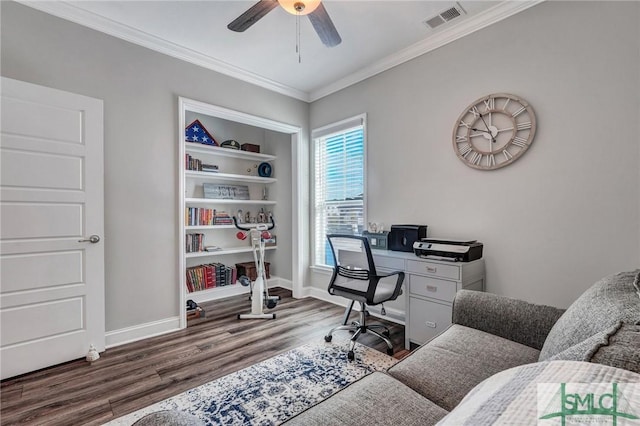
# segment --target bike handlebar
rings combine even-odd
[[[251,231],[252,229],[253,228],[248,228],[242,227],[238,224],[236,216],[232,216],[235,227],[240,230],[245,231]],[[271,219],[271,223],[270,224],[266,223],[265,225],[267,225],[267,230],[272,230],[275,226],[275,221],[272,215],[270,218]]]

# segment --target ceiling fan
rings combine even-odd
[[[341,43],[342,40],[326,10],[320,0],[261,0],[246,11],[227,26],[231,31],[242,32],[246,30],[272,10],[279,5],[288,12],[294,15],[308,15],[310,21],[322,42],[326,47],[334,47]]]

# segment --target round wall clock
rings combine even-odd
[[[534,112],[530,105],[522,99],[513,95],[501,93],[486,96],[479,99],[468,106],[462,113],[456,122],[453,131],[453,147],[457,155],[467,166],[482,170],[492,170],[507,166],[522,156],[532,143],[536,128],[536,120]]]

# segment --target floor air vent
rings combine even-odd
[[[435,28],[445,23],[457,18],[465,13],[464,9],[457,3],[455,5],[447,9],[435,16],[427,19],[422,22],[431,29]]]

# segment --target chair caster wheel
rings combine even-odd
[[[324,336],[325,343],[326,342],[331,342],[332,340],[332,335],[328,335]]]
[[[394,354],[394,350],[390,348],[387,348],[387,353],[389,356],[393,356]]]
[[[348,351],[347,356],[348,360],[353,361],[355,359],[355,355],[354,351],[350,350],[352,351]]]

